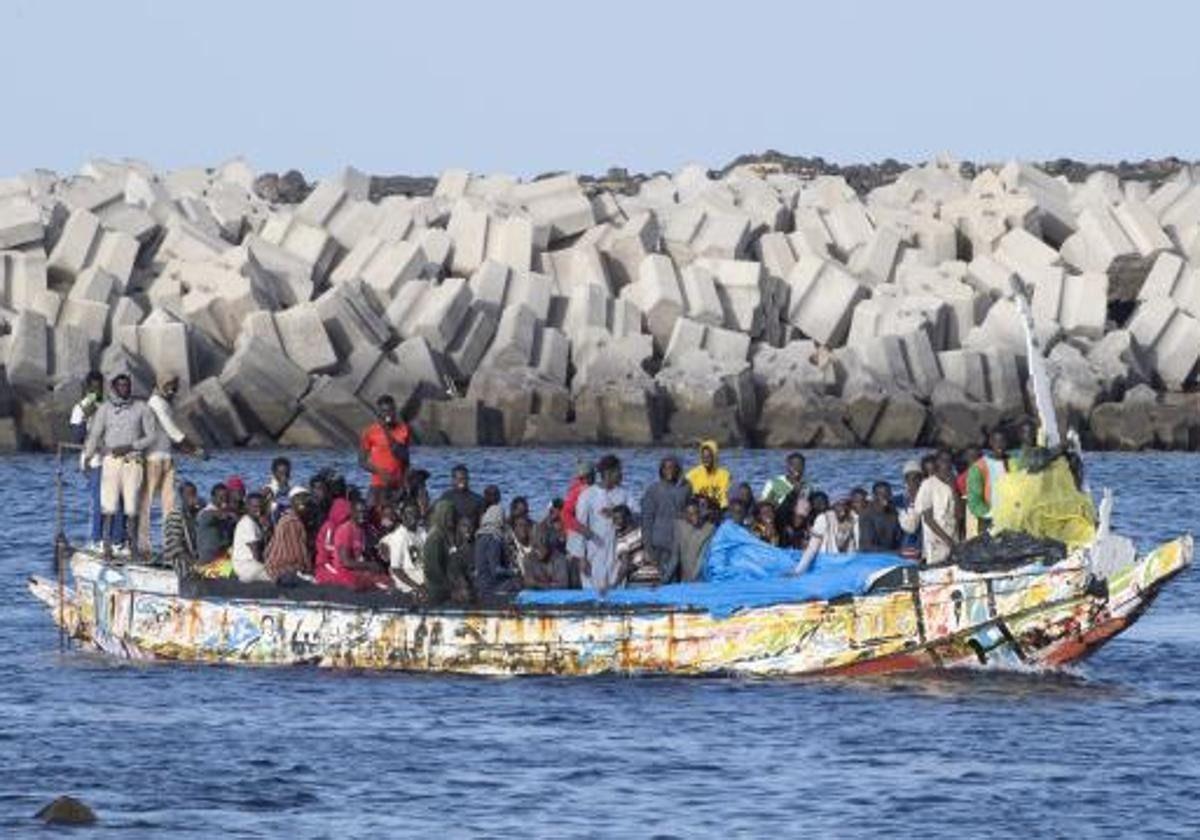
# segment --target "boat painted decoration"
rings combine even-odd
[[[1089,547],[1049,566],[1036,561],[1007,571],[972,572],[953,565],[920,569],[905,583],[859,596],[749,608],[718,616],[702,609],[595,604],[564,607],[440,608],[369,607],[318,601],[183,596],[172,571],[140,566],[107,565],[92,555],[75,554],[70,561],[72,586],[39,577],[29,580],[32,593],[47,604],[67,634],[87,647],[121,658],[266,666],[307,665],[336,668],[498,675],[676,674],[681,675],[857,675],[964,666],[1015,668],[1061,665],[1081,659],[1134,622],[1168,581],[1192,563],[1193,541],[1188,535],[1135,559],[1131,550],[1116,563]]]

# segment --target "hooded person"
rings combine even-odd
[[[495,596],[517,591],[520,587],[519,571],[515,570],[506,552],[507,534],[503,508],[495,503],[484,511],[474,538],[472,580],[475,596],[485,601]]]
[[[458,514],[453,501],[443,498],[434,504],[429,517],[429,526],[422,552],[425,588],[431,604],[442,604],[450,601],[456,590],[469,589],[469,573],[458,560],[459,554],[454,551]]]
[[[112,558],[112,522],[119,509],[123,509],[127,522],[131,558],[135,563],[140,561],[137,521],[143,488],[145,455],[158,433],[156,421],[146,403],[132,398],[132,379],[126,371],[119,371],[111,379],[111,397],[99,406],[88,425],[83,460],[89,464],[98,456],[101,464],[100,503],[102,515],[102,551],[106,561]]]
[[[365,534],[362,526],[365,513],[361,500],[352,501],[345,498],[336,498],[332,504],[329,515],[318,536],[318,552],[315,578],[317,583],[341,586],[358,591],[391,588],[391,578],[365,558]]]
[[[718,464],[719,448],[716,440],[705,440],[700,443],[698,450],[700,463],[687,472],[686,479],[694,494],[707,499],[722,510],[728,506],[728,496],[732,478],[728,470]]]

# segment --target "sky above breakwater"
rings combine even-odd
[[[42,166],[69,173],[90,157],[140,157],[161,168],[211,163],[242,154],[260,171],[296,167],[315,177],[349,164],[374,173],[431,173],[452,165],[526,176],[557,168],[594,173],[616,164],[637,170],[672,169],[692,160],[721,165],[738,154],[771,148],[843,162],[928,158],[942,151],[977,160],[1070,157],[1099,161],[1164,156],[1200,157],[1200,113],[1189,101],[1200,85],[1200,5],[1180,2],[916,2],[728,3],[702,2],[413,2],[173,2],[8,0],[0,10],[5,131],[0,147],[0,177]]]

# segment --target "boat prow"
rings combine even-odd
[[[170,569],[107,565],[94,555],[79,553],[70,559],[71,585],[34,576],[29,587],[70,637],[87,646],[122,658],[257,665],[293,665],[497,675],[536,674],[857,675],[967,666],[1009,668],[1054,667],[1082,659],[1134,623],[1168,582],[1192,563],[1194,546],[1186,535],[1137,558],[1128,540],[1114,536],[1050,565],[1037,561],[1008,570],[970,571],[951,565],[921,569],[918,573],[888,576],[865,594],[826,601],[783,602],[720,613],[690,606],[592,604],[564,607],[419,608],[398,603],[313,600],[294,590],[266,597],[215,596],[183,591]]]

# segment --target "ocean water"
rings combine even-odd
[[[31,815],[57,794],[77,795],[96,809],[101,822],[78,836],[262,837],[539,836],[551,837],[906,836],[1196,836],[1200,828],[1200,591],[1192,570],[1174,582],[1140,623],[1079,667],[1052,673],[965,673],[854,681],[702,679],[495,679],[119,663],[76,650],[61,653],[51,619],[26,591],[27,575],[51,573],[54,461],[45,455],[0,459],[0,501],[6,538],[0,544],[0,836],[46,835]],[[1117,490],[1116,526],[1146,547],[1198,526],[1195,502],[1200,456],[1107,454],[1088,456],[1090,482]],[[537,511],[565,489],[576,459],[595,450],[418,450],[436,491],[458,460],[472,465],[475,484],[499,483],[507,496],[528,495]],[[882,476],[896,481],[906,453],[814,452],[808,469],[823,486],[840,492]],[[272,452],[225,453],[182,470],[203,487],[236,472],[261,482]],[[736,479],[758,485],[779,468],[780,452],[738,451],[724,455]],[[654,475],[660,450],[623,450],[627,483],[637,494]],[[352,471],[353,453],[291,453],[299,478],[329,464]],[[80,477],[67,470],[67,495],[76,534],[86,509]]]

